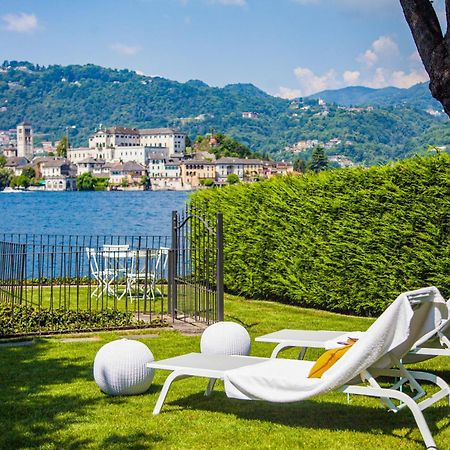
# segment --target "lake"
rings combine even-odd
[[[131,191],[129,192],[37,192],[15,193],[0,193],[0,233],[68,234],[91,235],[155,235],[170,236],[171,212],[183,208],[190,193],[171,191]]]

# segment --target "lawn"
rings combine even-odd
[[[201,449],[212,448],[291,449],[295,448],[316,449],[416,449],[423,448],[421,437],[409,411],[403,411],[395,415],[385,411],[377,400],[353,396],[348,404],[345,395],[332,393],[314,400],[285,405],[227,400],[220,383],[210,399],[202,396],[207,380],[192,378],[175,383],[161,414],[153,418],[152,410],[168,372],[157,372],[152,387],[146,394],[132,397],[112,398],[101,393],[92,378],[92,364],[96,353],[102,345],[126,334],[117,332],[95,333],[102,341],[65,343],[58,337],[36,339],[34,345],[18,347],[0,347],[1,415],[0,449],[117,449],[182,448]],[[329,329],[367,329],[372,319],[351,317],[268,302],[246,301],[237,297],[226,296],[226,319],[241,322],[253,337],[282,328]],[[200,336],[188,336],[166,329],[149,330],[158,337],[141,339],[159,359],[199,350]],[[439,449],[447,448],[450,441],[450,407],[443,401],[425,412]],[[450,359],[436,358],[422,365],[438,373],[450,382]],[[253,342],[252,355],[269,356],[273,346]],[[284,357],[294,356],[294,351],[286,351]],[[314,357],[318,351],[312,351],[306,357]]]

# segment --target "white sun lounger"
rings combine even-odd
[[[256,399],[283,403],[299,401],[334,390],[350,394],[377,397],[391,410],[396,412],[406,407],[411,410],[427,448],[437,448],[422,411],[442,399],[450,396],[450,388],[444,380],[432,374],[407,370],[399,361],[417,340],[430,331],[428,318],[441,306],[441,299],[437,298],[434,291],[428,288],[403,294],[396,299],[353,347],[332,367],[320,378],[310,379],[307,375],[314,362],[293,360],[233,356],[211,355],[193,353],[147,364],[149,368],[173,371],[166,380],[152,414],[158,415],[173,381],[192,376],[202,377],[210,379],[205,394],[210,395],[217,379],[224,380],[226,393],[229,398]],[[440,389],[434,395],[422,399],[426,394],[418,383],[423,380],[433,383]],[[399,381],[394,381],[390,388],[382,388],[377,381],[378,376],[400,377]],[[400,390],[407,379],[415,394],[412,398]]]
[[[361,338],[364,332],[349,331],[301,330],[289,329],[284,329],[255,338],[255,341],[276,344],[271,354],[271,358],[276,358],[281,352],[290,348],[299,348],[298,359],[303,359],[308,348],[315,348],[326,349],[338,347],[350,337]],[[441,306],[437,308],[435,316],[429,319],[435,323],[430,332],[420,338],[414,345],[409,352],[402,360],[403,363],[408,364],[423,361],[431,358],[435,356],[450,356],[450,299],[445,306],[443,296]],[[437,296],[441,296],[438,289],[434,287],[429,288],[435,290]]]

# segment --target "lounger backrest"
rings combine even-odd
[[[433,321],[438,319],[445,303],[437,287],[430,287],[408,292],[400,295],[382,314],[372,325],[358,342],[333,366],[321,378],[333,379],[333,383],[345,384],[366,369],[373,368],[384,368],[391,367],[407,353],[418,339],[435,327]]]

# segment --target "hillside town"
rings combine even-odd
[[[258,159],[230,157],[222,157],[217,159],[214,153],[194,147],[186,147],[187,135],[173,128],[163,128],[141,129],[116,126],[108,128],[101,127],[90,136],[86,147],[71,147],[69,141],[69,126],[66,131],[66,147],[63,155],[57,156],[57,143],[42,141],[40,146],[34,146],[33,126],[27,122],[21,122],[15,130],[0,131],[0,148],[5,160],[4,167],[17,177],[31,172],[36,183],[29,189],[53,191],[77,190],[77,180],[84,175],[100,181],[107,190],[191,190],[203,187],[220,186],[234,182],[252,182],[264,178],[293,173],[293,163],[266,161]],[[215,148],[215,141],[212,136],[209,143],[209,148]]]

